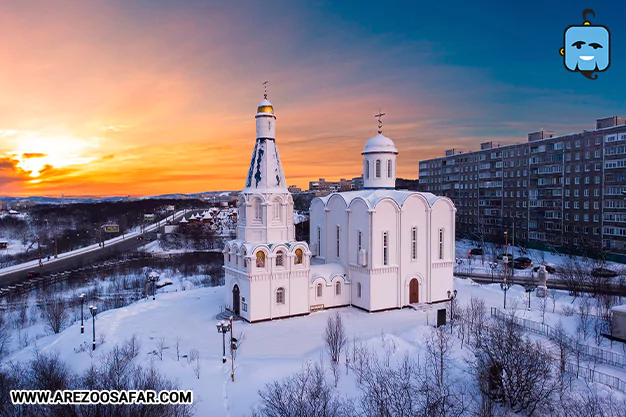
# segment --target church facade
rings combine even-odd
[[[312,201],[310,209],[310,243],[295,240],[292,197],[287,188],[276,144],[274,110],[266,95],[257,108],[256,121],[257,137],[244,189],[239,196],[237,238],[226,243],[224,250],[225,307],[249,322],[254,322],[307,314],[322,309],[343,306],[353,306],[369,311],[379,311],[448,300],[447,292],[453,290],[453,269],[455,253],[455,208],[451,200],[428,193],[395,190],[397,151],[393,142],[382,134],[380,119],[378,135],[368,141],[362,153],[364,190],[336,193]]]

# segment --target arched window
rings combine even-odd
[[[321,236],[321,228],[319,225],[317,228],[317,255],[320,256],[322,255]]]
[[[357,283],[357,297],[361,298],[360,297],[362,296],[362,287],[361,283]]]
[[[341,284],[340,282],[336,282],[335,287],[335,293],[337,296],[341,295]]]
[[[336,255],[338,259],[340,256],[340,226],[337,225],[336,228]]]
[[[445,229],[441,228],[439,230],[439,258],[440,260],[444,259],[444,230]]]
[[[262,251],[258,251],[256,254],[256,267],[260,268],[264,268],[265,266],[265,253]]]
[[[244,201],[240,201],[239,212],[239,217],[243,220],[245,220],[246,216],[246,208],[245,203]]]
[[[390,178],[392,177],[392,162],[391,160],[387,160],[387,177]]]
[[[356,252],[357,259],[357,263],[359,263],[360,257],[360,252],[362,248],[362,234],[361,230],[358,230],[357,233],[357,254]]]
[[[247,261],[246,257],[247,253],[245,249],[245,247],[242,251],[243,263],[243,267],[246,268],[247,268]]]
[[[254,204],[253,202],[254,208],[254,215],[255,220],[261,220],[262,218],[262,208],[261,201],[257,198],[258,199],[254,199]]]
[[[370,160],[366,161],[365,178],[368,179],[370,178],[370,165],[369,161]]]
[[[229,252],[227,258],[228,259],[228,263],[232,262],[231,261],[231,255]]]
[[[375,174],[376,178],[380,178],[381,176],[381,162],[380,160],[376,160],[375,167]]]
[[[281,205],[279,200],[277,200],[273,202],[273,219],[276,220],[280,220],[281,216]]]
[[[388,257],[389,251],[388,252],[389,243],[389,239],[388,232],[384,232],[383,235],[383,265],[388,265],[389,263],[389,255]]]
[[[285,304],[285,289],[282,287],[281,287],[276,290],[276,304]]]
[[[411,237],[412,245],[411,247],[412,259],[415,260],[417,259],[417,227],[412,227],[411,232]]]
[[[276,266],[283,266],[283,259],[284,255],[282,251],[280,251],[277,253],[276,260]]]
[[[295,264],[302,264],[303,260],[303,253],[302,249],[298,249],[300,248],[296,249],[295,254],[296,255],[294,261]]]
[[[316,288],[317,292],[317,297],[319,298],[323,297],[322,296],[323,287],[321,283],[318,283]]]

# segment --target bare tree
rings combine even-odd
[[[156,353],[160,360],[162,361],[163,359],[163,353],[165,349],[168,349],[167,344],[166,346],[165,337],[164,339],[163,337],[158,340],[156,348]]]
[[[480,346],[474,349],[475,360],[472,367],[485,402],[494,401],[502,403],[514,412],[532,415],[539,409],[549,404],[552,394],[556,388],[556,383],[552,375],[552,366],[548,360],[549,352],[539,343],[534,343],[523,336],[522,330],[515,322],[513,317],[506,317],[502,319],[494,320],[484,329]]]
[[[200,371],[201,367],[200,366],[200,358],[198,354],[195,358],[195,363],[193,369],[194,373],[198,380],[200,377]]]
[[[559,293],[554,289],[552,289],[548,291],[548,295],[552,302],[552,312],[554,315],[555,311],[556,301],[559,297]]]
[[[583,296],[580,301],[578,307],[578,317],[577,330],[582,336],[584,341],[586,341],[590,335],[591,328],[592,324],[592,318],[590,317],[591,307],[588,297]]]
[[[342,322],[341,316],[338,311],[333,315],[328,318],[324,339],[326,346],[326,348],[330,356],[332,362],[339,363],[341,352],[347,343],[347,339],[345,333],[345,329]]]
[[[334,417],[344,417],[352,416],[354,410],[338,398],[333,386],[328,382],[320,365],[308,363],[302,371],[280,382],[274,382],[266,385],[264,389],[259,391],[261,403],[254,412],[253,417],[305,416]]]
[[[180,339],[177,335],[176,340],[176,349],[177,361],[180,361]]]
[[[69,318],[69,314],[65,301],[59,296],[42,299],[40,304],[42,319],[43,317],[44,322],[53,333],[57,334],[63,329]]]
[[[6,353],[9,344],[12,338],[11,333],[8,327],[3,315],[0,315],[0,358]]]

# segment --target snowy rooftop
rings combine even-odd
[[[426,199],[431,208],[437,200],[444,197],[440,197],[428,192],[422,192],[395,190],[376,189],[372,190],[364,190],[336,193],[320,198],[326,206],[330,198],[337,195],[342,197],[348,207],[354,199],[361,199],[367,203],[368,207],[373,208],[383,199],[389,198],[393,200],[401,207],[407,198],[412,195],[419,195]]]
[[[374,137],[367,141],[364,150],[362,154],[381,152],[389,152],[397,154],[398,152],[395,146],[393,141],[389,138],[380,133]]]

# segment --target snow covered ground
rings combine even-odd
[[[444,308],[445,304],[424,306],[423,311],[407,309],[376,313],[368,313],[351,307],[313,313],[308,316],[255,324],[235,322],[233,335],[245,334],[244,340],[236,358],[235,382],[230,381],[230,362],[222,364],[222,335],[216,331],[216,315],[221,311],[224,287],[201,288],[181,291],[179,286],[173,285],[159,290],[154,301],[150,297],[120,309],[107,311],[97,316],[96,329],[98,347],[92,358],[89,351],[76,352],[81,345],[91,341],[92,321],[87,319],[85,333],[80,335],[80,321],[75,323],[60,334],[42,337],[30,346],[13,354],[4,360],[29,360],[35,348],[45,351],[55,350],[75,371],[83,371],[104,352],[136,335],[143,345],[137,360],[147,366],[152,360],[157,368],[168,377],[178,379],[182,389],[192,389],[197,406],[196,416],[237,416],[250,415],[252,408],[260,400],[256,393],[267,383],[289,376],[298,371],[309,361],[323,361],[328,371],[328,357],[324,349],[323,336],[327,320],[336,311],[340,312],[347,331],[350,346],[356,339],[381,356],[390,351],[393,362],[407,355],[424,355],[426,339],[434,323],[437,309]],[[455,279],[459,304],[464,305],[473,296],[484,300],[488,307],[502,307],[503,293],[496,284],[478,285],[469,280]],[[560,319],[571,336],[575,336],[576,316],[567,317],[563,313],[567,307],[576,306],[580,299],[574,300],[564,292],[558,292],[552,314],[552,300],[548,305],[545,321],[554,326]],[[531,297],[531,311],[525,311],[527,300],[523,287],[514,286],[507,292],[507,306],[517,305],[519,315],[540,322],[539,298]],[[467,347],[461,349],[459,340],[455,334],[452,369],[459,382],[472,383],[465,359],[470,353]],[[358,392],[354,374],[350,371],[347,376],[343,360],[338,389],[347,396],[357,396]],[[200,355],[200,374],[198,379],[191,364],[184,358],[177,359],[175,346],[178,339],[182,356],[197,348]],[[609,366],[599,366],[598,370],[626,380],[626,370]],[[162,338],[167,346],[162,361],[153,354]],[[614,343],[612,350],[623,355],[623,344]],[[604,342],[603,349],[612,349],[608,342]]]

